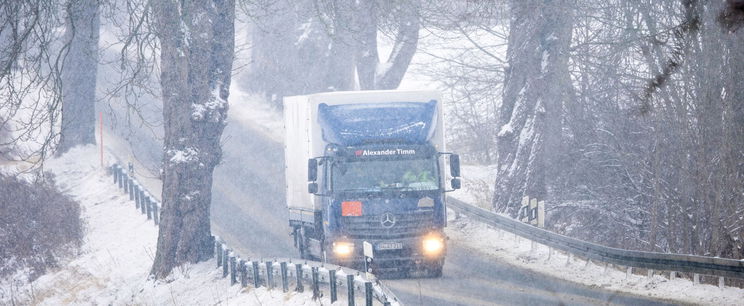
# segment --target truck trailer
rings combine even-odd
[[[435,91],[356,91],[324,93],[284,98],[286,197],[294,245],[298,248],[301,257],[357,268],[366,267],[376,273],[423,271],[434,277],[441,276],[446,250],[446,238],[443,229],[446,225],[445,193],[460,188],[459,156],[445,151],[444,124],[440,94]]]

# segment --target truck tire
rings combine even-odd
[[[429,277],[434,278],[438,278],[442,277],[443,273],[442,274],[443,267],[443,263],[439,264],[435,264],[431,266],[428,268],[429,276]]]
[[[303,228],[300,228],[297,232],[297,237],[296,235],[297,242],[297,246],[300,254],[300,258],[303,259],[309,260],[310,258],[308,248],[308,244],[307,239],[305,236],[305,232]]]
[[[299,249],[300,254],[300,258],[303,259],[307,260],[311,259],[308,253],[305,243],[301,243]]]

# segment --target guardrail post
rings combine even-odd
[[[298,292],[303,292],[304,290],[304,288],[302,284],[302,264],[297,264],[295,265],[296,271],[296,286],[297,284],[295,291]]]
[[[134,201],[136,209],[145,209],[144,204],[142,200],[144,198],[142,195],[144,191],[142,190],[143,188],[139,185],[140,184],[135,182],[134,185]]]
[[[651,279],[653,277],[654,271],[653,269],[648,269],[647,272],[647,278]]]
[[[122,183],[121,186],[122,190],[126,195],[128,192],[127,181],[127,177],[128,177],[124,171],[122,170],[120,179]]]
[[[693,285],[698,285],[700,281],[700,275],[698,273],[694,273],[693,278]]]
[[[231,285],[233,285],[237,283],[237,276],[236,257],[234,256],[230,256],[229,260],[230,264],[230,281]]]
[[[348,298],[348,305],[350,306],[354,306],[355,304],[354,291],[354,275],[347,275],[347,286],[348,290],[347,294]]]
[[[144,202],[143,200],[140,204],[140,213],[141,211],[143,215],[146,215],[147,213],[147,205],[146,207]],[[144,198],[145,196],[145,192],[144,188],[140,187],[139,191],[136,192],[140,194],[140,198]]]
[[[676,273],[678,272],[674,271],[671,271],[670,274],[669,279],[672,280],[676,279]]]
[[[544,201],[539,201],[537,205],[537,226],[540,228],[544,228],[545,212],[545,205]]]
[[[337,289],[336,270],[330,270],[329,273],[330,299],[331,303],[333,303],[338,300],[337,299]]]
[[[219,268],[222,264],[222,243],[217,240],[219,239],[215,239],[215,250],[217,262],[217,268]]]
[[[258,261],[252,261],[253,276],[254,282],[254,287],[257,288],[260,286],[259,271],[259,265]]]
[[[529,196],[524,196],[522,200],[518,215],[518,217],[519,221],[525,223],[529,222],[529,205],[530,201]]]
[[[267,286],[269,289],[273,289],[274,288],[273,279],[273,265],[272,261],[268,261],[266,262],[267,280]]]
[[[158,211],[159,211],[158,207],[158,203],[156,201],[152,200],[152,211],[154,223],[155,225],[159,225],[159,216]]]
[[[719,275],[718,282],[718,287],[722,289],[724,288],[725,284],[725,282],[724,277],[720,276]]]
[[[145,187],[140,185],[140,194],[139,192],[140,198],[140,206],[148,210],[148,203],[146,202],[147,194]],[[148,218],[149,219],[150,219],[149,215]]]
[[[223,247],[223,257],[222,255],[223,263],[222,261],[223,268],[223,272],[222,277],[225,278],[228,274],[229,262],[228,264],[229,256],[229,251],[226,245],[224,246]]]
[[[312,297],[314,301],[320,298],[319,280],[318,269],[317,267],[311,267],[312,283],[312,289],[313,293]]]
[[[365,297],[366,305],[368,306],[372,306],[373,304],[373,296],[372,283],[370,282],[365,282]]]
[[[632,267],[628,266],[626,272],[626,279],[630,279],[629,278],[632,273]]]
[[[281,262],[280,265],[280,271],[282,282],[282,287],[284,293],[288,292],[288,279],[287,263],[285,262]]]
[[[141,198],[140,196],[141,188],[139,184],[135,182],[134,187],[134,199],[136,208],[139,209],[141,206]]]
[[[117,164],[113,164],[111,167],[113,179],[113,183],[116,184],[117,184],[118,180],[118,166]]]
[[[129,200],[132,201],[134,200],[134,179],[131,177],[129,177],[128,180],[128,186]]]
[[[150,220],[152,219],[152,203],[149,195],[145,196],[144,195],[144,199],[143,204],[145,205],[147,214],[147,219]]]
[[[122,170],[122,188],[124,193],[127,194],[128,194],[129,190],[128,185],[128,175],[124,172]]]
[[[537,226],[538,224],[537,217],[537,213],[538,199],[534,198],[530,200],[529,208],[528,221],[529,225]]]
[[[120,189],[124,189],[124,174],[122,169],[120,168],[118,168],[118,174],[117,172],[118,178],[118,186]]]
[[[241,287],[247,287],[247,268],[246,261],[242,259],[239,261],[238,270],[239,270]]]

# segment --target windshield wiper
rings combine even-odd
[[[377,192],[382,190],[380,189],[382,188],[378,187],[360,188],[362,187],[358,188],[349,188],[337,191],[340,192]]]
[[[382,187],[381,189],[385,191],[415,191],[416,189],[412,187],[404,186],[401,186],[397,187]]]

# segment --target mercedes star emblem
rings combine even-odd
[[[396,216],[391,213],[386,213],[381,216],[381,222],[382,226],[386,228],[390,228],[394,226],[396,222]]]

